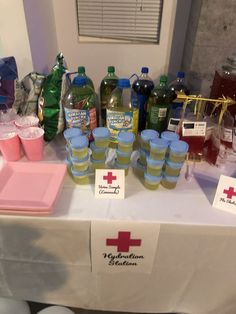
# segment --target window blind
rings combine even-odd
[[[161,23],[163,0],[86,0],[76,0],[77,4],[78,30],[80,36],[92,37],[106,39],[113,39],[117,40],[141,43],[145,42],[148,43],[159,43]]]

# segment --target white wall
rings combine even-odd
[[[97,88],[106,72],[107,65],[116,65],[117,73],[120,77],[128,77],[135,72],[139,75],[141,66],[149,66],[151,71],[150,74],[154,80],[163,73],[167,73],[168,71],[174,24],[177,0],[170,0],[164,1],[160,45],[152,45],[148,44],[144,45],[112,43],[92,43],[78,42],[78,37],[75,0],[52,0],[54,12],[56,28],[57,40],[59,50],[63,52],[70,70],[76,70],[78,65],[84,65],[86,68],[86,72],[93,80]]]
[[[18,69],[19,78],[21,78],[27,74],[32,71],[33,67],[29,41],[26,24],[23,4],[23,0],[0,0],[0,57],[13,56],[16,58]]]

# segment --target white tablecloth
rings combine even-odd
[[[222,171],[203,163],[196,166],[195,177],[190,183],[184,179],[184,170],[176,189],[171,191],[161,188],[157,191],[147,191],[131,171],[126,179],[127,191],[125,200],[95,200],[94,195],[94,186],[76,186],[68,175],[53,215],[49,217],[0,216],[0,295],[34,301],[59,304],[89,309],[155,313],[162,312],[180,312],[198,314],[236,314],[236,216],[216,209],[211,206],[219,176]],[[90,231],[90,221],[97,220],[126,220],[161,223],[161,230],[153,270],[150,275],[133,273],[107,274],[96,275],[91,272],[90,249],[89,237]],[[58,147],[56,142],[46,147],[46,160],[64,159],[64,149]],[[232,164],[225,173],[232,174],[235,168]]]

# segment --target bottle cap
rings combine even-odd
[[[130,144],[132,144],[134,141],[135,137],[133,133],[132,132],[128,132],[123,131],[119,132],[117,138],[119,143],[120,142]]]
[[[143,130],[141,133],[141,136],[142,140],[146,141],[146,142],[152,139],[160,137],[159,136],[159,135],[157,131],[150,129],[145,129],[147,130]]]
[[[119,79],[118,82],[117,86],[120,88],[130,88],[131,84],[130,86],[130,80],[125,78],[121,79]]]
[[[146,75],[149,71],[149,68],[147,67],[142,67],[141,72],[142,73],[146,73]]]
[[[82,135],[77,137],[72,138],[70,144],[71,142],[71,147],[75,148],[76,149],[80,149],[88,147],[88,139],[86,135]]]
[[[66,129],[63,133],[65,139],[68,140],[74,137],[82,135],[82,133],[81,129],[77,128],[70,128]]]
[[[163,150],[167,148],[168,146],[168,141],[164,139],[160,138],[155,138],[150,140],[150,145],[151,149],[156,149]]]
[[[165,83],[167,83],[167,76],[165,75],[161,75],[160,78],[160,82]]]
[[[107,70],[109,74],[110,73],[114,73],[115,71],[115,67],[113,66],[108,66]]]
[[[85,67],[83,66],[79,66],[78,69],[78,73],[80,74],[84,74],[85,72]]]
[[[155,167],[160,166],[161,169],[163,165],[165,160],[155,160],[153,159],[149,156],[147,156],[146,160],[148,165]]]
[[[153,183],[157,183],[156,184],[160,183],[162,177],[160,176],[155,176],[149,175],[149,174],[145,172],[144,175],[145,180],[149,181]]]
[[[85,77],[76,76],[73,81],[72,83],[73,85],[82,86],[86,85],[88,83],[88,79]]]
[[[169,144],[173,141],[175,141],[179,140],[179,135],[176,133],[169,131],[165,131],[161,133],[161,138],[166,140],[170,143]]]
[[[98,138],[109,138],[110,136],[110,131],[105,127],[98,127],[96,128],[92,131],[93,135],[93,136],[95,139]]]
[[[166,163],[168,166],[174,169],[181,169],[183,165],[183,162],[179,163],[173,162],[169,160],[167,160]]]
[[[0,96],[0,104],[5,104],[7,101],[7,96],[1,95]]]
[[[180,141],[175,141],[170,144],[170,150],[174,152],[173,153],[181,154],[182,153],[187,153],[188,149],[189,149],[189,145],[184,141],[178,140]]]
[[[177,73],[177,77],[180,78],[184,78],[185,76],[185,72],[178,71],[180,72]]]

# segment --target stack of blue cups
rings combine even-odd
[[[116,151],[116,156],[115,167],[118,169],[124,169],[125,171],[125,175],[128,175],[130,163],[131,156],[133,149],[133,145],[135,138],[134,134],[132,132],[128,132],[122,131],[120,132],[119,132],[117,137],[118,143],[118,148]]]

